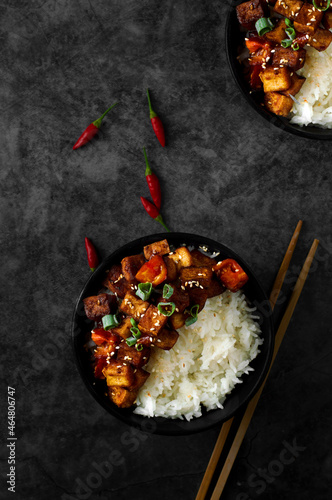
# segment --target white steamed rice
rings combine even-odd
[[[305,77],[306,80],[300,91],[295,97],[299,104],[295,102],[292,110],[293,116],[290,123],[302,125],[314,124],[326,128],[332,128],[332,88],[331,84],[332,78],[332,43],[326,51],[320,52],[312,47],[306,47],[307,52],[305,66],[296,73]]]
[[[167,352],[154,347],[148,364],[144,367],[151,375],[139,392],[135,413],[150,417],[159,416],[190,419],[201,416],[201,404],[208,409],[223,408],[222,404],[235,385],[243,381],[239,379],[243,374],[247,374],[253,369],[248,365],[259,353],[259,346],[264,342],[260,337],[260,328],[256,321],[258,317],[254,314],[255,309],[248,306],[243,292],[239,291],[235,293],[227,292],[221,295],[207,300],[205,307],[198,315],[198,321],[193,325],[179,329],[179,338],[174,348]]]

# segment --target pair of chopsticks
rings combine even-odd
[[[319,242],[320,241],[315,238],[300,273],[277,331],[275,338],[275,345],[271,364],[268,372],[260,388],[248,405],[243,416],[224,464],[223,468],[211,497],[211,500],[219,500],[247,430],[275,359],[301,293],[314,258]],[[204,500],[212,479],[215,470],[234,419],[233,417],[223,424],[200,487],[195,500]],[[300,220],[297,225],[286,252],[273,286],[269,299],[272,310],[274,309],[286,275],[302,226],[302,221]]]

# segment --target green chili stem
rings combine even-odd
[[[147,88],[147,94],[149,107],[150,113],[150,119],[157,117],[157,115],[152,108],[151,103],[149,91]]]
[[[164,222],[162,217],[160,213],[154,220],[155,220],[161,224],[166,230],[167,232],[171,232],[168,228]]]
[[[145,159],[146,165],[145,176],[152,175],[152,171],[149,165],[147,156],[146,152],[145,147],[143,147],[143,151]]]
[[[105,116],[112,108],[118,104],[117,102],[114,104],[105,111],[101,116],[101,117],[94,121],[93,124],[94,125],[98,128],[100,128],[101,124],[102,121]]]

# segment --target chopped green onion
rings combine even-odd
[[[296,36],[296,33],[293,27],[288,27],[290,28],[286,28],[285,31],[288,36],[291,40],[294,40]]]
[[[191,307],[190,312],[191,316],[196,317],[197,317],[199,308],[199,306],[200,305],[196,304],[195,305]]]
[[[136,343],[136,350],[138,351],[142,351],[143,349],[143,344],[140,344]]]
[[[102,318],[102,322],[104,330],[108,330],[113,328],[119,325],[120,323],[116,315],[106,315]]]
[[[293,27],[293,24],[291,20],[287,18],[285,20],[285,24],[289,27]]]
[[[264,18],[260,18],[255,24],[255,27],[257,31],[259,36],[262,36],[273,29],[274,27],[274,25],[271,19],[263,17]]]
[[[185,325],[188,326],[189,326],[196,322],[198,318],[196,317],[198,316],[192,316],[188,318],[185,321]]]
[[[295,51],[299,50],[299,48],[300,48],[298,43],[296,42],[295,41],[292,45],[292,49]]]
[[[131,318],[130,320],[131,324],[133,327],[137,327],[137,324],[135,320],[133,319],[135,318]]]
[[[130,329],[130,333],[131,332],[133,337],[137,339],[139,339],[141,337],[141,333],[139,329],[137,327],[133,327]]]
[[[127,345],[130,346],[134,346],[136,344],[137,340],[136,338],[132,337],[128,337],[126,340]]]
[[[174,288],[169,284],[165,284],[163,288],[163,292],[162,297],[166,299],[169,299],[172,295],[174,291]]]
[[[162,314],[166,316],[171,316],[174,312],[176,307],[175,303],[171,302],[166,302],[168,303],[159,303],[157,307],[158,307],[158,311]],[[166,308],[171,306],[171,310],[167,310]]]
[[[293,41],[294,40],[289,39],[285,40],[287,39],[283,40],[282,40],[281,44],[283,48],[287,48],[291,46]]]
[[[320,0],[320,7],[318,7],[315,0],[313,0],[313,5],[317,10],[322,11],[322,12],[327,10],[330,6],[331,2],[331,0],[326,0],[326,5],[324,9],[322,4],[324,0]]]
[[[140,283],[136,292],[136,295],[143,300],[148,300],[152,292],[152,283],[147,283],[149,282],[145,283]]]

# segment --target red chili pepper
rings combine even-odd
[[[237,291],[245,285],[249,278],[248,276],[239,264],[233,259],[225,259],[213,267],[213,269],[223,285],[228,289],[233,292]]]
[[[145,198],[141,196],[140,198],[143,205],[143,206],[148,214],[152,218],[161,224],[166,230],[166,231],[170,232],[170,231],[165,224],[162,217],[157,208],[154,204]]]
[[[166,146],[165,145],[165,134],[163,125],[161,120],[152,108],[151,103],[149,92],[148,88],[147,90],[147,94],[149,106],[151,123],[156,136],[158,139],[162,147]]]
[[[261,65],[251,66],[250,81],[250,85],[253,90],[260,90],[262,87],[262,82],[259,76],[262,71],[262,67]]]
[[[145,174],[148,185],[152,199],[159,211],[161,207],[161,190],[159,181],[157,177],[152,171],[149,165],[147,157],[145,148],[143,147],[144,156],[145,156],[146,167]]]
[[[119,103],[115,103],[104,112],[101,117],[96,120],[89,125],[81,135],[75,144],[74,143],[73,150],[74,150],[82,146],[91,141],[92,138],[97,134],[100,127],[102,121],[105,116],[112,108],[118,104]]]
[[[86,237],[85,240],[85,246],[87,253],[89,268],[90,266],[91,271],[94,271],[97,266],[98,266],[99,262],[98,256],[95,248],[91,241]]]

